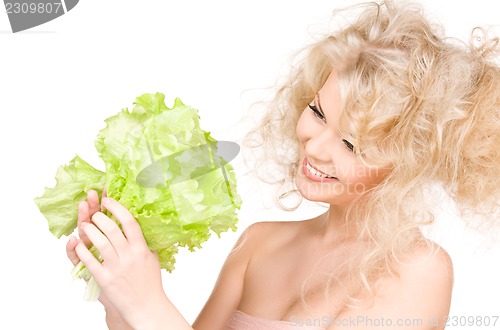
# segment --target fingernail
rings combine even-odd
[[[106,197],[103,197],[102,200],[102,204],[104,205],[108,205],[110,203],[110,199]]]

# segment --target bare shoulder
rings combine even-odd
[[[427,244],[419,246],[414,253],[401,260],[398,269],[400,270],[402,279],[423,278],[435,281],[436,280],[453,281],[453,266],[451,258],[444,248],[429,240]]]
[[[302,228],[306,227],[309,220],[304,220],[300,221],[263,221],[254,223],[245,230],[249,232],[254,232],[258,235],[266,234],[270,234],[276,230],[284,230],[289,233],[294,232]]]
[[[276,234],[276,230],[284,231],[284,233],[290,234],[305,227],[307,220],[301,221],[263,221],[254,223],[247,228],[245,232],[260,236],[261,235],[269,235],[273,233]]]
[[[416,248],[414,252],[401,259],[396,267],[398,275],[380,281],[376,287],[376,294],[372,303],[365,308],[355,307],[349,307],[337,317],[344,318],[348,317],[385,318],[388,330],[392,321],[392,329],[396,322],[404,322],[407,329],[431,330],[444,329],[443,322],[449,313],[453,283],[453,266],[449,254],[441,247],[435,243],[429,242]],[[359,329],[371,329],[370,324],[360,324]]]
[[[304,220],[300,221],[269,221],[257,222],[249,226],[242,234],[239,241],[244,244],[247,242],[250,248],[256,247],[261,250],[269,251],[287,244],[295,239],[308,229],[310,221],[308,220]]]
[[[399,277],[388,281],[387,289],[387,296],[393,294],[391,287],[397,289],[398,295],[402,293],[407,295],[405,299],[411,299],[414,304],[420,305],[419,309],[424,313],[430,314],[431,313],[446,316],[449,311],[453,284],[453,266],[451,258],[447,252],[440,246],[433,242],[428,242],[428,244],[418,247],[415,252],[400,261],[397,267],[399,273]]]

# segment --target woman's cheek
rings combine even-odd
[[[350,162],[339,165],[339,171],[340,171],[339,175],[343,178],[345,183],[350,184],[357,184],[366,185],[371,182],[371,177],[370,170],[354,161],[350,161]]]
[[[377,168],[368,168],[364,166],[353,167],[357,171],[350,177],[352,183],[356,183],[359,185],[363,185],[365,189],[371,188],[382,182],[386,174],[384,170]]]

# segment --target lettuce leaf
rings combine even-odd
[[[56,178],[56,187],[52,188],[46,188],[42,197],[36,198],[35,201],[41,211],[48,220],[49,230],[58,238],[64,235],[70,235],[74,230],[77,225],[77,208],[80,201],[86,199],[87,191],[92,189],[101,194],[106,181],[105,173],[94,168],[78,156],[75,156],[68,165],[61,166],[57,171]]]
[[[213,233],[219,234],[229,230],[236,231],[237,211],[242,204],[236,190],[236,178],[233,168],[220,154],[216,140],[200,128],[200,118],[196,109],[186,106],[177,98],[171,108],[165,106],[163,93],[141,95],[136,98],[132,112],[126,108],[117,114],[105,120],[106,127],[99,132],[95,141],[95,147],[105,166],[105,172],[97,170],[78,156],[57,170],[55,188],[46,188],[42,196],[35,198],[35,203],[48,222],[49,230],[57,237],[71,234],[77,226],[77,206],[80,201],[85,200],[87,191],[92,188],[101,195],[105,186],[108,195],[123,204],[136,218],[142,230],[149,248],[158,251],[161,267],[171,272],[174,268],[175,256],[180,246],[193,250],[200,247]]]

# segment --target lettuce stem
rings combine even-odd
[[[88,301],[96,301],[99,297],[101,289],[93,277],[83,263],[81,261],[76,265],[74,266],[71,272],[72,279],[79,279],[77,278],[83,279],[87,282],[86,291],[85,289],[84,299]],[[102,259],[97,249],[93,245],[89,250],[94,256],[98,260],[102,263]]]

